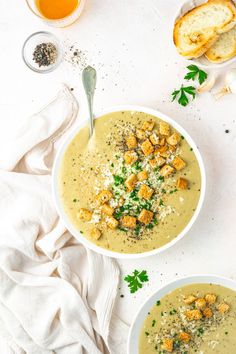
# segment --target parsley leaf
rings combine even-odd
[[[124,183],[124,178],[118,175],[114,175],[113,178],[114,178],[114,182],[115,186],[117,186]]]
[[[190,65],[187,67],[189,70],[189,72],[185,75],[184,79],[189,80],[195,80],[197,78],[200,85],[207,79],[208,75],[206,72],[200,69],[195,65]]]
[[[178,103],[183,106],[185,106],[189,103],[189,99],[187,95],[191,95],[193,99],[195,98],[196,94],[196,88],[192,86],[186,86],[188,87],[180,86],[182,87],[178,90],[175,90],[172,94],[172,103],[178,96]]]
[[[140,288],[142,288],[142,283],[145,282],[149,281],[149,279],[146,271],[144,269],[143,271],[133,270],[135,271],[131,274],[133,275],[127,275],[124,279],[128,284],[129,289],[130,287],[130,293],[134,293]]]

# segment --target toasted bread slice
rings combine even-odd
[[[175,23],[173,37],[174,35],[174,42],[180,54],[188,58],[196,58],[204,54],[218,39],[220,34],[229,31],[234,26],[236,18],[236,8],[230,0],[209,0],[209,1],[195,8],[184,15]]]
[[[235,56],[236,56],[236,25],[234,28],[225,33],[221,34],[219,38],[212,47],[210,47],[205,54],[206,58],[210,61],[214,63],[222,63],[230,59]]]

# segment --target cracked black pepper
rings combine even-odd
[[[42,43],[36,46],[34,51],[33,54],[33,60],[37,63],[39,67],[43,66],[47,66],[51,65],[55,63],[58,55],[58,52],[56,46],[52,43],[48,42],[50,43]]]

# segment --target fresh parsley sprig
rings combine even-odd
[[[184,79],[189,80],[193,80],[193,81],[197,78],[200,85],[207,79],[208,75],[206,72],[200,69],[195,65],[190,65],[186,67],[190,70],[189,71],[185,76]]]
[[[172,92],[172,101],[173,101],[178,98],[178,103],[181,105],[185,107],[189,102],[189,98],[188,97],[189,95],[192,96],[193,100],[196,96],[196,88],[192,86],[188,86],[184,87],[183,84],[180,89]]]
[[[141,271],[135,270],[134,271],[131,275],[127,275],[124,279],[128,284],[129,290],[130,288],[130,293],[134,293],[139,290],[138,289],[142,288],[144,282],[148,282],[149,280],[146,270]]]

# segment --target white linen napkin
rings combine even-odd
[[[76,119],[78,108],[77,102],[68,88],[64,86],[55,99],[38,113],[27,119],[17,131],[12,130],[11,136],[7,136],[4,143],[0,144],[0,213],[1,217],[0,228],[0,345],[1,353],[58,354],[92,354],[111,353],[124,354],[125,350],[121,342],[116,344],[110,333],[110,324],[119,278],[119,270],[115,261],[109,258],[101,256],[87,249],[70,235],[57,216],[52,200],[50,174],[57,141]]]

